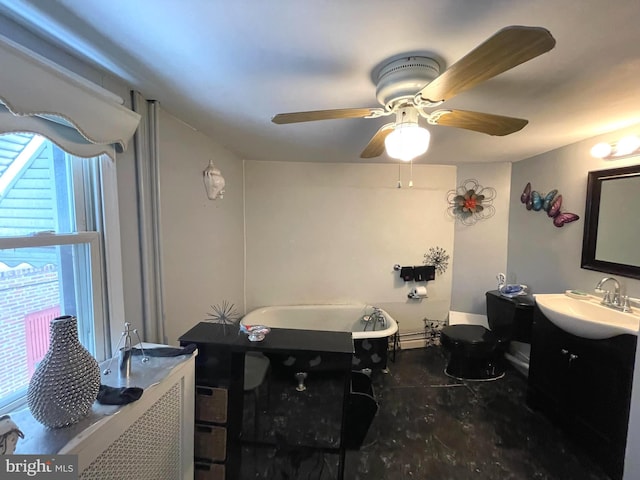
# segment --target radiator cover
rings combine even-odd
[[[128,428],[81,473],[80,480],[121,480],[127,478],[134,478],[138,480],[180,479],[181,440],[182,434],[181,416],[182,406],[181,386],[178,382]]]

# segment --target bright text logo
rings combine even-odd
[[[14,480],[29,479],[33,478],[37,479],[60,480],[78,480],[77,456],[73,455],[9,455],[3,457],[0,461],[0,480]]]

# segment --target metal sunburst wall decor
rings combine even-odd
[[[208,322],[222,324],[224,328],[224,332],[226,335],[226,325],[235,325],[239,322],[241,315],[236,310],[234,304],[224,300],[222,304],[210,305],[213,311],[208,313],[209,318],[204,320]]]
[[[441,247],[435,246],[437,247],[431,247],[428,252],[424,254],[424,258],[423,263],[426,265],[430,265],[434,266],[437,273],[442,275],[447,269],[450,256],[447,254],[446,250]]]
[[[491,204],[496,197],[496,190],[491,187],[483,187],[474,179],[466,179],[456,190],[450,190],[447,194],[447,199],[449,206],[447,210],[449,214],[464,225],[470,226],[475,224],[477,221],[486,219],[492,217],[495,213],[495,207]]]

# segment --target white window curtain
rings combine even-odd
[[[124,100],[116,95],[8,39],[0,34],[0,101],[5,106],[0,114],[0,129],[5,132],[14,132],[18,127],[26,131],[37,132],[57,143],[66,150],[78,156],[91,157],[105,153],[115,159],[115,151],[125,150],[139,123],[141,116],[122,105]],[[41,117],[52,119],[60,123],[73,126],[75,131],[70,135]]]
[[[139,225],[143,310],[144,337],[146,341],[167,344],[167,339],[165,335],[164,320],[161,227],[159,159],[159,147],[158,143],[159,131],[159,102],[145,99],[139,92],[132,92],[132,104],[134,111],[141,115],[141,121],[134,137],[137,179]]]

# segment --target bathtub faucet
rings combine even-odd
[[[386,318],[384,314],[380,308],[373,307],[373,312],[369,315],[363,315],[362,320],[365,324],[364,331],[367,331],[367,329],[370,325],[373,332],[376,328],[379,323],[382,328],[386,328]]]

